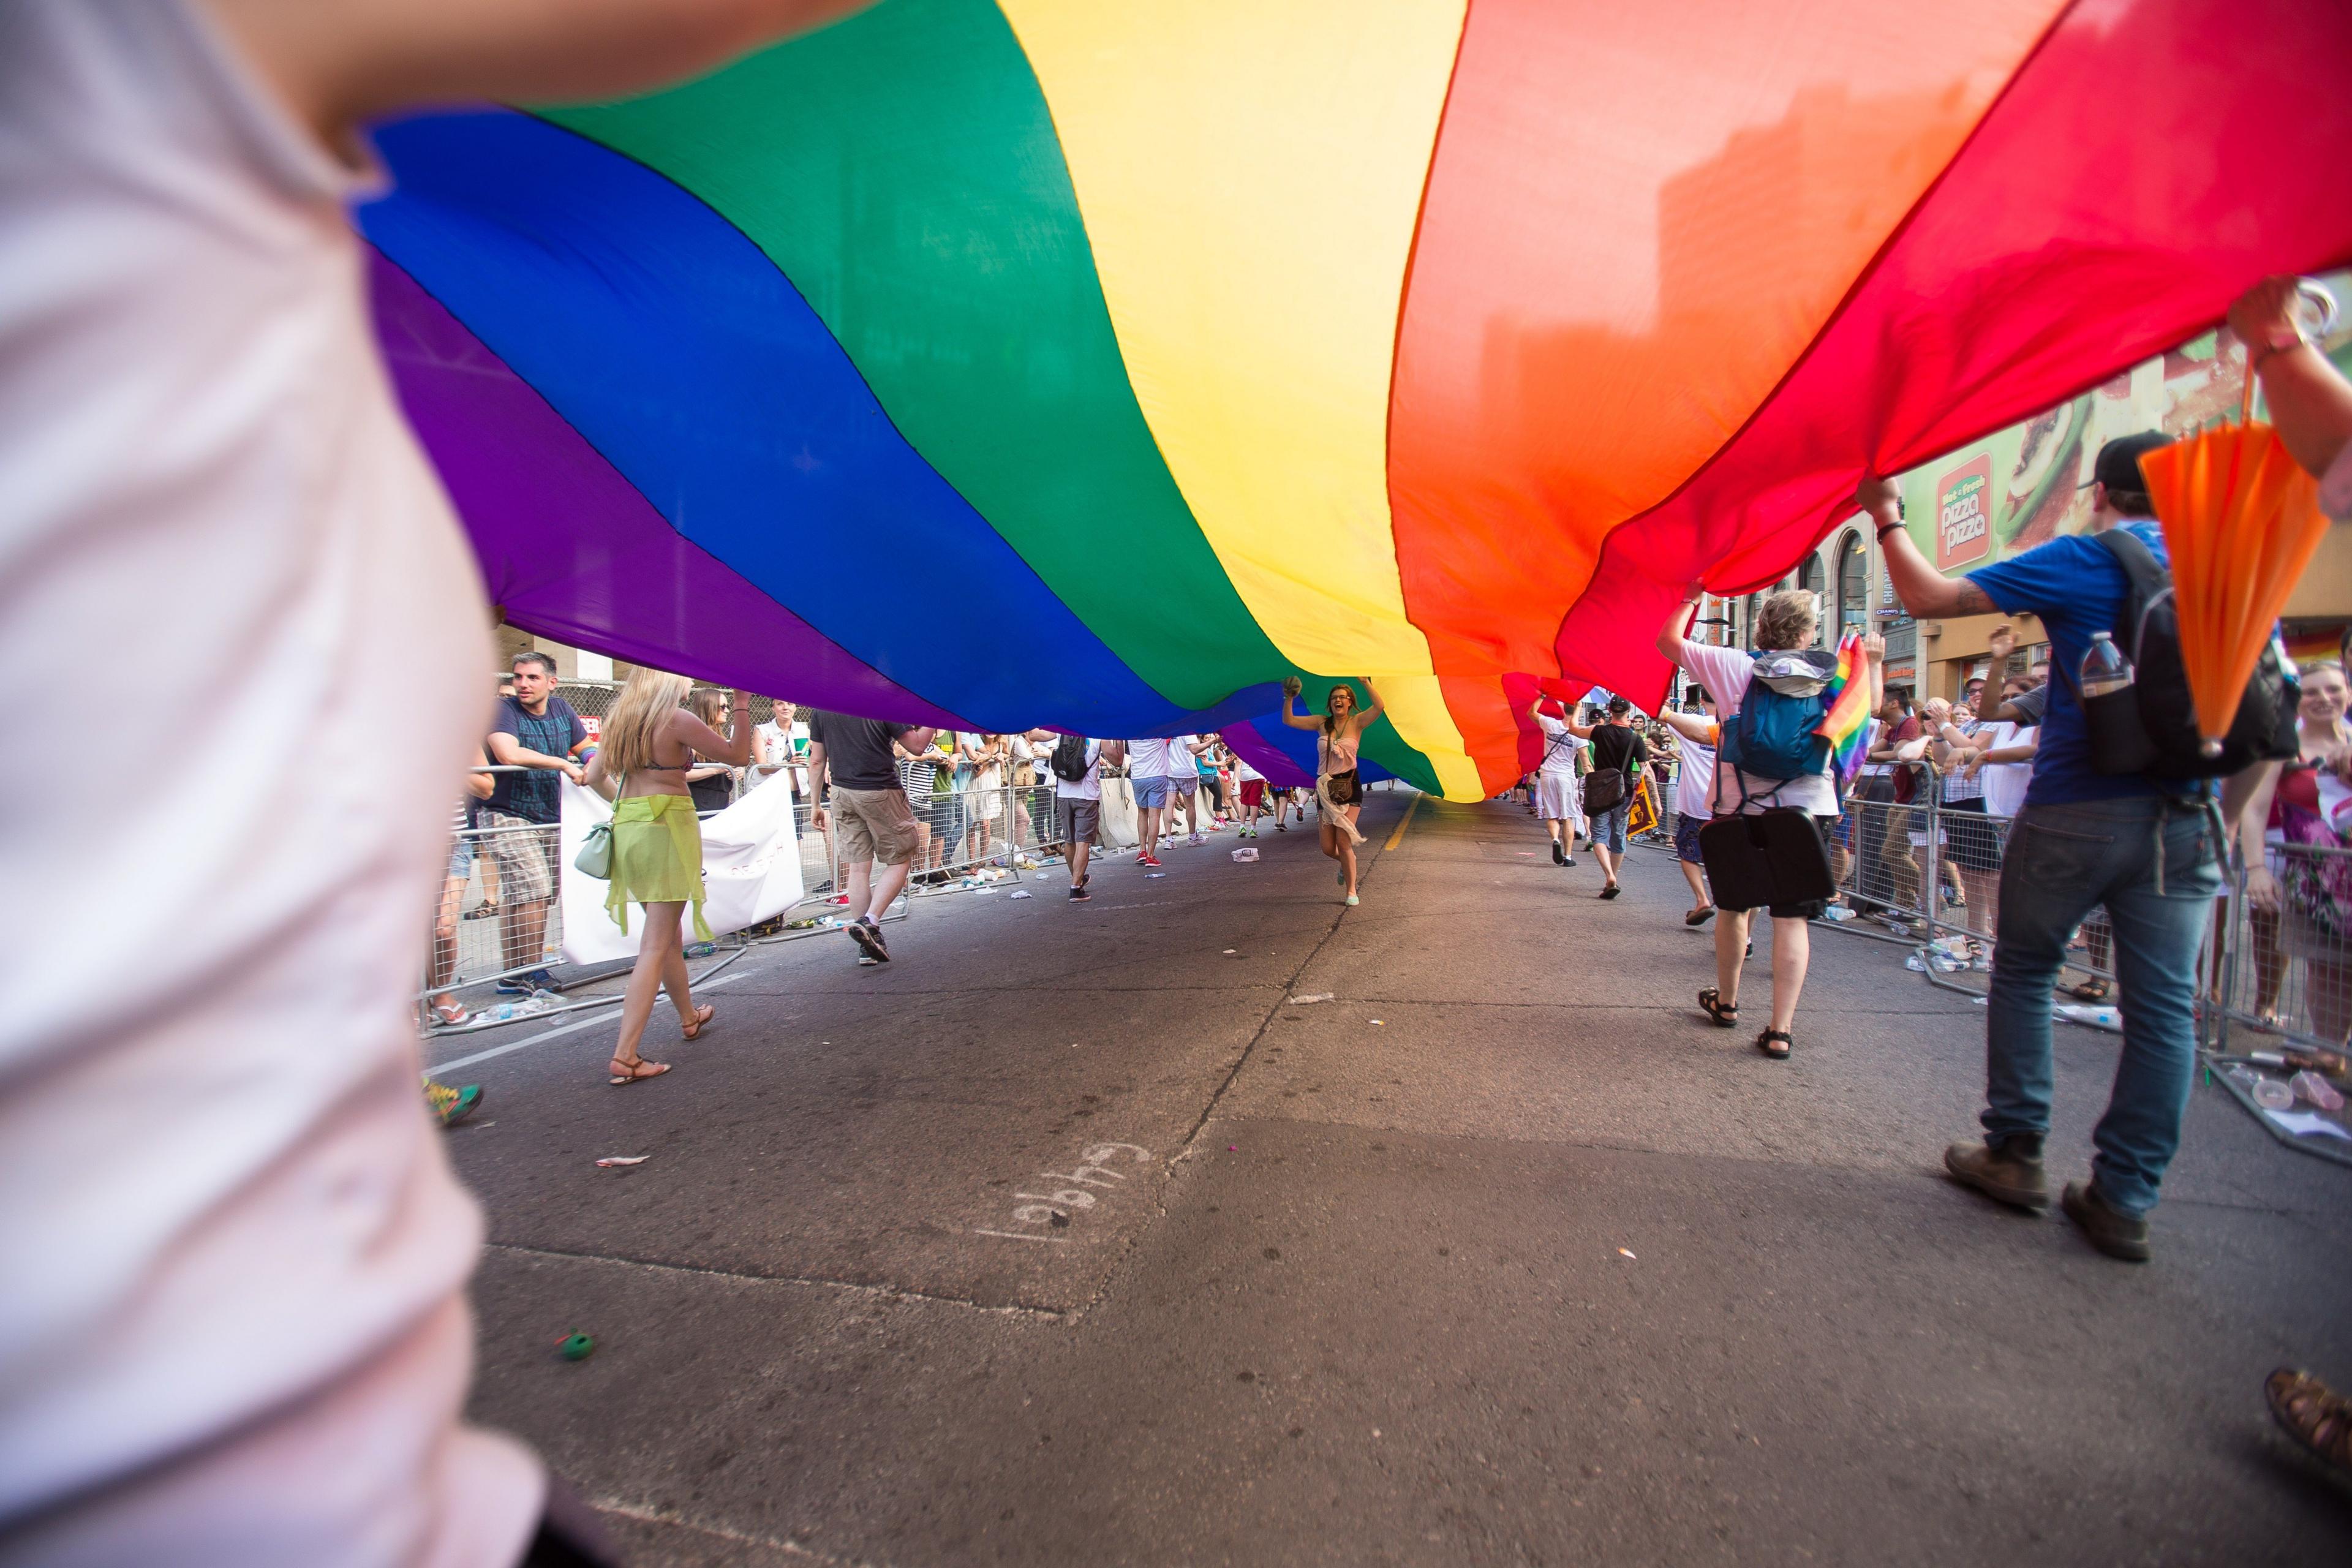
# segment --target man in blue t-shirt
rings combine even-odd
[[[487,742],[495,763],[520,772],[498,773],[493,792],[478,809],[479,847],[499,868],[501,901],[502,969],[511,972],[497,986],[501,994],[526,994],[555,984],[544,966],[546,922],[559,886],[558,826],[562,811],[559,774],[579,784],[584,773],[572,753],[589,738],[584,724],[567,700],[555,694],[556,661],[542,651],[519,654],[510,666],[515,694],[500,700]]]
[[[2120,526],[2168,560],[2138,459],[2168,439],[2148,432],[2107,442],[2095,459],[2091,535],[2063,536],[1958,579],[1939,574],[1903,530],[1898,491],[1890,480],[1865,479],[1856,500],[1873,517],[1891,584],[1909,614],[1926,619],[1992,612],[2037,615],[2053,643],[2052,681],[2031,784],[2004,858],[1988,1018],[1988,1098],[1982,1142],[1952,1144],[1945,1162],[1953,1177],[2006,1205],[2040,1212],[2049,1202],[2042,1159],[2052,1103],[2052,991],[2072,934],[2095,908],[2104,905],[2111,921],[2125,1041],[2107,1110],[2094,1132],[2093,1180],[2065,1185],[2061,1205],[2095,1247],[2135,1262],[2149,1257],[2147,1219],[2178,1142],[2194,1068],[2193,1007],[2198,947],[2221,885],[2224,846],[2214,841],[2206,789],[2193,784],[2165,792],[2143,776],[2102,774],[2094,767],[2076,677],[2093,632],[2114,629],[2130,590],[2123,567],[2093,535]],[[2265,769],[2257,766],[2228,783],[2223,816],[2233,820]]]

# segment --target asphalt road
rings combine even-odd
[[[1234,864],[1231,834],[1171,854],[1162,878],[1112,857],[1079,907],[1054,882],[923,900],[891,933],[894,963],[863,970],[837,935],[761,947],[726,971],[713,1028],[691,1046],[659,1018],[647,1047],[677,1070],[624,1091],[603,1080],[614,1026],[598,1021],[466,1068],[488,1100],[447,1146],[487,1210],[476,1415],[530,1439],[596,1504],[638,1564],[1570,1563],[2342,1563],[2352,1560],[2352,1500],[2272,1430],[2258,1384],[2282,1361],[2352,1384],[2352,1172],[2281,1149],[2217,1088],[2200,1088],[2146,1268],[2094,1254],[2063,1220],[2011,1215],[1939,1177],[1943,1143],[1974,1131],[1983,1011],[1905,972],[1899,948],[1821,931],[1793,1061],[1768,1062],[1740,1032],[1712,1028],[1690,1002],[1711,966],[1670,858],[1636,850],[1622,900],[1601,903],[1592,862],[1554,868],[1523,811],[1421,800],[1400,842],[1386,844],[1415,796],[1374,794],[1362,906],[1346,911],[1308,834],[1265,835],[1258,864]],[[2113,1036],[2062,1026],[2053,1176],[2080,1174],[2117,1047]],[[441,1058],[535,1037],[509,1030],[446,1044]],[[551,1348],[575,1327],[599,1342],[576,1364]]]

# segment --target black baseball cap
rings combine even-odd
[[[2149,431],[2117,437],[2104,444],[2095,462],[2094,481],[2103,485],[2111,492],[2121,491],[2145,496],[2150,488],[2139,466],[2143,455],[2169,445],[2171,438],[2158,432]]]

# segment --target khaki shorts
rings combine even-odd
[[[1091,842],[1098,830],[1100,804],[1098,799],[1058,796],[1054,804],[1055,842],[1068,846]]]
[[[482,830],[476,841],[478,852],[488,856],[498,868],[500,880],[499,896],[504,904],[532,904],[551,899],[555,891],[555,862],[560,831],[556,826],[535,824],[508,813],[483,806],[478,813],[478,826]]]
[[[845,866],[872,860],[885,866],[903,865],[911,859],[919,841],[915,815],[903,789],[857,790],[835,785],[832,795],[833,816],[841,862]]]

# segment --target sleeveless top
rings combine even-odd
[[[1319,777],[1357,769],[1360,737],[1335,737],[1330,731],[1318,731]]]

